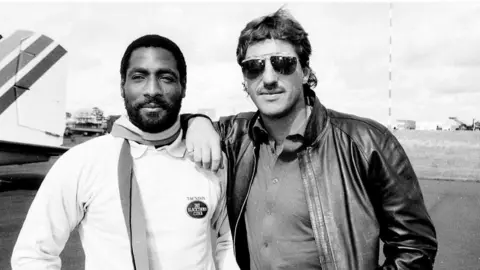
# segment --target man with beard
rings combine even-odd
[[[16,243],[12,257],[12,269],[59,269],[61,265],[60,255],[70,234],[77,226],[85,253],[85,269],[186,269],[238,269],[233,254],[231,236],[225,206],[225,173],[221,170],[216,173],[200,169],[186,157],[186,149],[181,130],[179,113],[186,88],[186,64],[183,54],[176,44],[167,38],[156,35],[146,35],[132,42],[126,50],[121,62],[121,94],[124,99],[128,116],[123,116],[114,123],[111,134],[96,138],[72,148],[57,161],[46,176],[30,208]],[[211,238],[217,238],[216,245],[212,246]]]

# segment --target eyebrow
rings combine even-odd
[[[154,71],[157,74],[169,74],[173,76],[177,79],[179,77],[175,71],[169,68],[160,68]],[[134,67],[130,70],[129,70],[127,75],[131,76],[130,75],[136,72],[144,74],[149,74],[150,72],[150,70],[140,67]]]
[[[271,53],[259,55],[255,55],[248,57],[245,58],[244,61],[246,60],[259,59],[263,59],[267,58],[271,56],[280,56],[297,57],[289,53],[283,52],[277,52],[275,53]]]

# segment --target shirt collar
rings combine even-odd
[[[305,133],[308,120],[312,112],[312,106],[306,105],[306,113],[307,113],[306,117],[297,117],[292,124],[291,130],[289,131],[289,135],[286,137],[295,136],[299,136],[303,138]],[[265,128],[262,120],[260,116],[257,117],[253,126],[253,137],[254,141],[259,143],[264,142],[268,142],[270,136],[269,136],[268,132]]]
[[[134,141],[129,140],[131,147],[131,154],[134,159],[137,159],[144,155],[148,150],[157,151],[166,151],[171,157],[178,158],[184,158],[186,151],[186,145],[183,139],[183,130],[181,130],[177,138],[171,144],[156,148],[154,146],[148,145],[140,144]]]

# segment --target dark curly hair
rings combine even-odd
[[[184,56],[182,52],[176,43],[165,37],[158,35],[145,35],[133,41],[127,48],[121,60],[120,72],[122,84],[124,84],[126,77],[126,73],[128,68],[131,55],[133,51],[139,48],[146,48],[151,47],[158,48],[162,48],[171,52],[176,60],[180,78],[180,83],[184,89],[185,88],[187,79],[187,71],[186,62]]]

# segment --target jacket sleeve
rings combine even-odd
[[[11,265],[13,270],[27,269],[43,270],[41,269],[61,269],[61,260],[59,256],[63,249],[68,239],[70,234],[83,217],[83,210],[77,202],[77,185],[80,174],[78,167],[69,150],[69,151],[59,158],[50,170],[44,179],[30,207],[14,247],[11,259]]]
[[[186,132],[188,129],[188,121],[196,117],[203,117],[211,121],[213,126],[220,136],[221,140],[224,141],[227,137],[233,125],[233,123],[236,117],[235,115],[222,117],[217,121],[213,121],[207,116],[203,114],[191,114],[185,113],[187,114],[181,114],[180,117],[180,121],[182,129]]]
[[[432,269],[437,251],[438,244],[436,238],[436,231],[426,208],[418,179],[404,150],[396,138],[388,130],[384,142],[377,142],[378,151],[374,151],[370,159],[370,166],[369,171],[370,179],[374,186],[374,192],[371,196],[376,210],[380,226],[380,237],[384,244],[385,263],[378,269],[420,269],[424,270]]]
[[[239,269],[233,251],[233,242],[227,214],[226,203],[226,183],[227,179],[226,174],[227,166],[225,161],[224,169],[218,172],[220,179],[220,199],[217,204],[217,206],[212,218],[212,227],[215,234],[214,240],[216,239],[214,256],[217,269],[222,270],[235,270]],[[223,159],[226,160],[225,154]]]
[[[222,142],[228,137],[230,130],[233,126],[233,121],[235,120],[235,116],[223,116],[225,117],[221,117],[218,121],[213,122],[214,127],[217,131],[219,134],[222,141]]]

